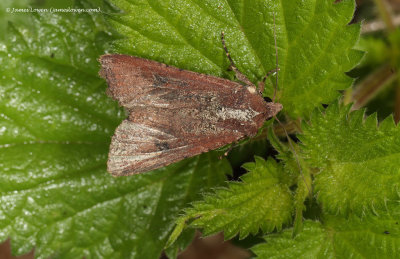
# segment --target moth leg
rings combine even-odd
[[[230,55],[228,49],[227,49],[224,37],[224,33],[222,30],[221,35],[221,39],[223,47],[230,62],[230,69],[232,69],[235,73],[236,76],[238,80],[242,81],[244,83],[249,86],[254,86],[254,85],[245,75],[241,73],[235,65],[233,60]]]
[[[268,77],[272,74],[274,74],[278,72],[279,70],[280,72],[280,68],[275,68],[275,69],[268,71],[266,75],[263,77],[262,82],[261,80],[258,84],[258,88],[261,93],[264,91],[265,82]]]
[[[231,143],[227,150],[223,153],[225,154],[223,154],[218,157],[220,160],[223,159],[223,158],[228,156],[231,151],[232,151],[235,146],[237,146],[238,142],[239,141],[234,141],[236,142]]]

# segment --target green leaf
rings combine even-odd
[[[195,157],[156,171],[130,177],[113,178],[106,171],[106,162],[110,138],[115,128],[125,115],[115,102],[105,95],[106,84],[98,75],[98,57],[107,50],[107,44],[111,39],[108,28],[101,15],[95,13],[26,15],[30,18],[31,29],[21,25],[10,24],[7,42],[0,44],[0,166],[0,242],[10,237],[13,254],[23,254],[35,248],[35,258],[158,258],[176,219],[182,209],[212,187],[222,185],[231,169],[226,159],[219,160],[220,153],[214,152]],[[86,1],[80,1],[78,8],[92,7]]]
[[[176,244],[177,240],[184,234],[182,234],[185,229],[186,221],[190,219],[190,216],[188,215],[186,216],[182,216],[177,219],[175,223],[176,223],[176,225],[170,236],[166,243],[166,248],[170,248],[172,244]]]
[[[352,84],[352,80],[344,74],[358,63],[362,56],[362,52],[352,49],[359,37],[360,25],[347,25],[352,18],[355,6],[353,0],[345,0],[336,4],[332,1],[324,1],[308,0],[295,2],[288,0],[279,1],[209,0],[173,0],[167,1],[135,0],[110,0],[117,6],[123,10],[123,14],[112,15],[109,21],[124,38],[115,42],[115,51],[156,60],[185,69],[220,76],[225,75],[229,65],[221,43],[221,31],[225,32],[226,44],[238,68],[254,82],[260,81],[265,74],[276,67],[275,54],[273,13],[276,17],[276,34],[280,69],[278,99],[283,105],[285,111],[292,117],[306,116],[321,103],[330,103],[338,97],[338,90],[347,88]],[[267,84],[266,94],[272,98],[274,77]]]
[[[190,226],[203,229],[203,235],[210,235],[222,231],[224,232],[225,239],[230,239],[240,232],[240,239],[242,239],[249,235],[258,233],[260,228],[264,233],[273,231],[275,229],[280,230],[283,224],[290,223],[293,207],[292,195],[287,185],[281,182],[283,170],[273,159],[266,161],[256,156],[256,163],[245,163],[245,168],[250,172],[241,177],[242,182],[230,182],[228,188],[217,189],[214,194],[210,194],[205,196],[203,201],[193,203],[193,208],[185,209],[185,214],[177,220],[177,226],[168,243],[172,243],[184,226],[185,222],[190,219],[194,219],[190,224]]]
[[[330,103],[338,97],[338,90],[345,89],[351,86],[353,80],[343,73],[350,70],[359,63],[363,55],[361,51],[352,49],[359,37],[360,24],[348,25],[353,16],[355,2],[351,0],[345,0],[338,3],[331,1],[297,1],[294,5],[293,1],[281,1],[285,18],[286,40],[283,46],[288,50],[280,58],[285,63],[278,65],[282,68],[279,74],[282,78],[279,85],[283,88],[279,99],[290,116],[308,117],[309,113],[321,103]]]
[[[395,204],[389,208],[390,213],[386,213],[380,217],[376,216],[371,216],[361,219],[357,217],[352,217],[348,219],[341,217],[328,216],[322,224],[318,222],[308,220],[304,222],[304,230],[292,239],[292,230],[288,229],[278,234],[273,234],[265,237],[265,243],[259,244],[251,249],[260,258],[283,258],[287,259],[292,258],[355,258],[398,258],[400,251],[400,226],[398,221],[400,214],[400,206]]]
[[[318,198],[326,211],[343,214],[354,212],[360,215],[373,211],[377,214],[379,209],[385,209],[387,201],[399,199],[400,168],[398,162],[400,158],[400,128],[394,124],[391,116],[377,125],[376,114],[364,119],[364,111],[357,111],[348,113],[350,107],[340,107],[336,104],[330,106],[323,112],[316,112],[312,118],[309,125],[303,123],[303,135],[298,136],[303,144],[302,151],[310,166],[318,169],[319,173],[315,175],[315,189],[318,193]]]
[[[172,245],[167,242],[166,246],[165,253],[168,257],[168,258],[173,259],[177,258],[178,254],[186,248],[193,240],[196,234],[196,230],[187,228],[185,229],[184,229],[181,235],[175,239],[173,244]]]
[[[211,179],[219,176],[222,180],[226,162],[212,163],[212,155],[208,154],[181,162],[157,171],[133,177],[112,178],[105,170],[105,161],[108,147],[104,145],[74,144],[53,144],[33,143],[3,148],[0,157],[1,164],[0,223],[0,240],[5,240],[10,235],[14,253],[21,254],[28,252],[34,247],[37,258],[46,258],[53,256],[64,258],[92,257],[119,258],[158,258],[175,219],[183,206],[195,196],[217,183]]]

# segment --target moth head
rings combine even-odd
[[[267,103],[266,104],[268,112],[268,114],[272,117],[276,115],[282,110],[283,106],[282,104],[278,103],[269,102]]]

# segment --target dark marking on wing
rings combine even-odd
[[[163,142],[161,143],[155,143],[155,144],[160,151],[162,151],[169,150],[170,148],[168,143],[167,142]]]
[[[164,77],[156,74],[152,76],[154,76],[154,82],[153,86],[156,87],[162,86],[168,83],[168,78],[166,77]]]

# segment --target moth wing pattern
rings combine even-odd
[[[149,171],[170,163],[170,161],[177,161],[190,152],[190,147],[184,144],[180,144],[177,138],[159,129],[136,123],[129,120],[124,120],[117,128],[111,142],[109,154],[108,167],[108,171],[117,176]]]
[[[117,128],[112,138],[107,165],[109,172],[115,176],[130,175],[153,170],[192,156],[215,149],[256,133],[266,119],[276,114],[281,108],[280,104],[266,103],[261,95],[250,91],[244,86],[236,82],[221,78],[184,70],[146,59],[125,55],[110,54],[101,56],[100,61],[102,67],[100,74],[107,82],[109,86],[107,93],[129,111],[129,116]]]

